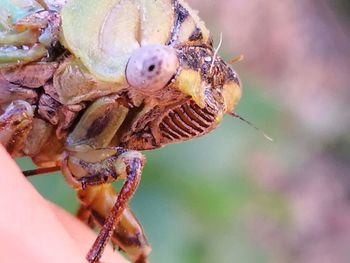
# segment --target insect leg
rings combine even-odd
[[[142,227],[130,208],[126,208],[123,212],[120,220],[116,225],[111,237],[112,243],[117,246],[127,254],[129,258],[136,262],[147,262],[147,255],[150,253],[151,249],[143,232]],[[78,193],[79,199],[81,200],[82,204],[78,212],[78,218],[83,221],[92,228],[96,226],[102,227],[108,215],[117,199],[118,195],[110,184],[92,187],[90,187],[85,190],[79,190]]]
[[[26,177],[30,177],[32,176],[48,174],[60,171],[60,167],[58,166],[53,166],[55,167],[50,167],[38,168],[36,169],[23,171],[23,175]]]
[[[86,189],[90,186],[112,183],[118,180],[125,180],[128,176],[126,169],[129,164],[125,163],[135,159],[143,162],[144,158],[142,154],[136,151],[126,150],[120,147],[109,147],[100,149],[92,150],[85,152],[65,152],[61,165],[62,172],[66,180],[75,190]]]
[[[21,152],[25,145],[26,139],[32,128],[33,116],[33,111],[31,105],[27,102],[19,100],[15,101],[8,106],[5,111],[0,117],[0,142],[6,149],[10,155],[14,157],[21,156]]]
[[[90,262],[96,262],[100,258],[105,247],[115,228],[116,223],[120,221],[123,212],[127,206],[129,201],[133,195],[140,181],[141,177],[141,172],[143,164],[143,160],[134,158],[134,159],[125,160],[125,172],[127,176],[126,180],[118,196],[116,201],[109,214],[97,238],[89,252],[86,259]]]
[[[79,218],[89,222],[89,217],[93,217],[96,225],[101,227],[101,231],[87,256],[88,262],[97,262],[100,258],[106,245],[111,237],[136,262],[147,262],[147,255],[150,249],[142,233],[142,229],[135,218],[129,210],[125,210],[139,183],[144,162],[144,158],[141,153],[120,147],[109,147],[118,143],[111,143],[129,111],[129,104],[121,98],[113,96],[109,96],[98,99],[86,110],[73,131],[66,140],[66,147],[61,164],[63,174],[67,182],[78,191],[80,195],[88,197],[89,202],[80,198],[85,205],[89,205],[90,211],[79,210]],[[124,184],[118,195],[107,186],[117,180],[125,180]],[[98,192],[95,196],[96,200],[92,197]]]
[[[101,256],[106,245],[111,237],[115,234],[116,243],[122,247],[130,256],[135,258],[135,262],[146,262],[147,255],[150,250],[144,237],[137,234],[143,232],[137,221],[130,212],[124,212],[140,181],[141,177],[141,173],[144,163],[144,158],[142,154],[136,151],[126,150],[120,147],[111,147],[83,152],[66,152],[62,162],[62,171],[68,183],[73,187],[78,190],[82,201],[89,205],[87,201],[95,195],[96,200],[90,200],[93,204],[93,208],[90,213],[97,222],[103,226],[98,236],[87,257],[89,262],[97,262]],[[108,184],[119,179],[123,179],[125,181],[118,195],[108,187]],[[120,227],[119,230],[129,231],[118,235],[118,223]],[[85,211],[80,211],[81,218],[86,218]],[[133,233],[138,236],[138,240],[132,240]],[[121,244],[123,236],[125,239],[125,244]],[[83,195],[89,198],[84,201]],[[137,243],[141,240],[141,244]],[[99,215],[100,220],[97,220]],[[140,248],[139,250],[134,248]]]

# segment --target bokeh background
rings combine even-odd
[[[244,53],[245,60],[234,65],[241,77],[244,89],[244,95],[237,112],[267,132],[276,141],[270,142],[253,129],[238,120],[226,117],[220,127],[208,136],[187,143],[172,145],[160,150],[145,153],[148,159],[141,184],[131,205],[142,222],[153,249],[150,262],[185,263],[233,262],[256,263],[268,262],[329,263],[349,263],[350,259],[350,119],[349,103],[350,45],[349,33],[350,5],[348,0],[283,0],[228,0],[205,1],[191,0],[192,6],[199,11],[217,42],[222,31],[223,43],[220,53],[226,60]],[[74,213],[78,205],[74,193],[59,174],[30,179],[36,188],[47,198]],[[23,168],[31,167],[27,159],[19,162]]]

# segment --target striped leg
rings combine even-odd
[[[142,227],[130,208],[126,208],[123,213],[112,234],[111,239],[112,243],[126,253],[133,262],[144,263],[148,262],[147,257],[151,250],[143,231]],[[82,203],[78,211],[77,217],[93,228],[97,226],[101,228],[104,224],[109,213],[116,201],[118,195],[110,184],[91,187],[85,190],[78,191],[78,196]]]

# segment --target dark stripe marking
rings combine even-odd
[[[208,122],[199,115],[198,114],[198,113],[194,111],[190,105],[186,104],[185,103],[184,107],[183,107],[186,113],[190,118],[191,119],[200,125],[204,130],[210,127],[211,122]]]
[[[190,118],[190,117],[183,108],[183,106],[180,107],[182,108],[176,109],[176,111],[180,117],[186,124],[190,126],[198,132],[201,133],[204,131],[199,124]]]
[[[174,112],[170,112],[170,116],[174,123],[176,125],[184,132],[188,134],[188,135],[192,137],[197,135],[197,133],[193,131],[192,127],[188,126],[179,116],[179,114],[173,111]]]
[[[171,116],[166,116],[163,120],[163,121],[173,132],[178,134],[179,135],[181,136],[179,137],[184,137],[188,138],[189,136],[189,135],[183,132],[173,121],[170,117]]]
[[[166,132],[167,134],[173,138],[173,140],[179,140],[181,137],[175,133],[169,128],[167,124],[163,122],[164,123],[161,123],[159,127],[161,128],[159,129],[163,132],[162,133]]]

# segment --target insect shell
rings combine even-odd
[[[29,156],[39,168],[29,175],[60,169],[68,184],[76,190],[81,206],[77,214],[81,220],[101,230],[87,257],[88,262],[98,262],[109,239],[122,249],[134,262],[147,262],[150,246],[137,219],[128,207],[128,203],[138,186],[145,160],[139,150],[150,150],[202,136],[216,128],[226,113],[232,113],[241,96],[241,89],[237,75],[230,66],[217,56],[208,30],[195,12],[182,0],[102,0],[38,1],[23,0],[19,1],[0,0],[0,141],[13,157]],[[119,194],[111,187],[111,183],[119,180],[125,180]]]

